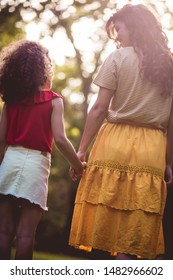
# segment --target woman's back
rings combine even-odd
[[[101,68],[99,73],[95,79],[94,82],[100,86],[105,87],[109,86],[110,89],[115,89],[115,93],[111,103],[107,118],[109,122],[132,122],[143,125],[155,127],[161,129],[166,129],[171,108],[172,96],[162,94],[160,87],[154,85],[150,82],[145,79],[141,78],[139,66],[139,60],[138,56],[133,47],[125,47],[127,48],[122,48],[111,53]]]

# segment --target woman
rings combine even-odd
[[[173,59],[167,43],[167,39],[156,17],[143,5],[126,5],[110,17],[106,25],[108,36],[117,41],[118,49],[110,54],[103,64],[94,82],[99,88],[98,98],[89,113],[86,122],[78,153],[79,160],[85,160],[87,149],[98,132],[96,139],[91,151],[85,173],[80,182],[76,198],[69,243],[73,246],[90,251],[94,248],[109,252],[116,255],[116,259],[132,259],[138,256],[147,259],[153,259],[159,254],[163,254],[164,250],[162,231],[162,218],[165,204],[167,189],[166,183],[172,182],[172,173],[171,169],[173,152],[172,138],[173,134],[173,108],[171,112],[173,88]],[[71,178],[76,179],[75,172],[71,168]],[[163,177],[166,171],[166,181]]]

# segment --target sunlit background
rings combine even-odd
[[[51,56],[57,65],[62,67],[66,62],[66,57],[75,57],[76,53],[74,47],[64,31],[64,28],[60,28],[54,32],[53,36],[50,37],[47,23],[51,22],[54,24],[58,23],[58,20],[54,13],[51,12],[51,10],[47,10],[39,23],[34,21],[35,16],[35,12],[27,13],[24,12],[23,16],[24,20],[29,23],[25,27],[26,34],[28,39],[39,41],[48,48]],[[73,35],[75,47],[83,54],[84,65],[86,73],[92,74],[94,69],[93,60],[95,50],[102,50],[103,46],[97,34],[99,28],[104,28],[104,23],[114,11],[115,9],[105,8],[102,16],[103,17],[96,21],[91,16],[79,18],[72,24],[71,31]],[[172,15],[165,10],[165,4],[173,13],[173,0],[168,0],[166,1],[155,1],[157,12],[160,16],[160,20],[169,40],[169,45],[172,50],[173,48],[173,30],[171,30],[172,22]],[[74,0],[63,0],[61,1],[53,1],[57,3],[57,9],[64,10],[63,17],[69,17],[75,18],[77,13],[76,8],[73,6]],[[92,14],[95,9],[99,9],[102,1],[94,1],[84,8]],[[102,60],[115,48],[112,41],[108,41],[105,49],[102,54]],[[71,102],[83,103],[83,97],[74,91],[70,95]],[[123,0],[119,1],[111,0],[112,8],[115,3],[117,3],[117,8],[120,8],[126,4],[130,1]],[[70,86],[73,88],[80,85],[80,79],[69,80]],[[151,1],[143,1],[133,0],[129,3],[136,4],[142,3],[145,4],[151,4]],[[34,6],[39,8],[39,1],[32,0]],[[64,79],[65,77],[61,71],[58,75],[59,79]],[[90,100],[91,104],[96,99],[91,93],[92,100]],[[63,90],[64,95],[68,95],[68,89]],[[44,38],[40,39],[40,34],[44,34]],[[93,92],[97,89],[93,88]],[[82,2],[88,2],[80,0]],[[149,9],[152,9],[151,5]]]
[[[55,61],[59,65],[63,65],[65,62],[65,56],[75,57],[75,52],[73,47],[70,43],[63,29],[58,31],[54,33],[53,37],[46,35],[46,31],[47,27],[46,22],[53,21],[55,24],[57,20],[54,15],[51,11],[47,11],[44,15],[45,22],[36,23],[31,20],[35,17],[35,13],[31,14],[26,13],[23,18],[27,21],[31,21],[25,28],[27,34],[27,38],[31,40],[39,40],[40,36],[40,33],[45,33],[45,37],[40,40],[42,44],[48,47],[51,54]],[[95,40],[94,42],[89,39],[96,35],[97,40],[97,29],[102,25],[102,21],[106,21],[113,12],[113,10],[105,9],[105,13],[100,21],[93,22],[95,20],[88,18],[79,18],[78,21],[73,24],[72,29],[75,39],[75,44],[79,47],[81,51],[85,52],[85,56],[86,62],[91,59],[92,55],[92,51],[99,48],[99,42]],[[173,48],[173,30],[168,30],[170,29],[172,17],[170,13],[165,13],[165,9],[162,1],[155,1],[160,18],[163,28],[169,39],[169,45],[172,50]],[[66,11],[64,16],[72,16],[76,13],[76,9],[73,6],[73,0],[56,1],[59,2],[59,8]],[[98,8],[99,10],[100,4],[98,0],[91,5],[89,5],[88,9],[92,14],[92,9]],[[110,3],[118,3],[117,7],[120,8],[130,1],[122,0],[117,1],[113,0]],[[173,13],[173,0],[165,0],[166,4]],[[137,4],[141,3],[146,4],[147,1],[133,0],[130,2],[133,4]],[[39,5],[38,1],[33,0],[33,5]],[[111,46],[107,51],[107,52],[111,51]],[[89,66],[86,70],[90,71]]]

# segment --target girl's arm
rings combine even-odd
[[[74,169],[77,176],[81,175],[83,171],[83,166],[81,162],[78,158],[74,148],[73,146],[66,136],[65,130],[64,127],[64,120],[63,115],[64,111],[63,102],[61,98],[57,98],[52,100],[53,112],[52,110],[51,124],[54,140],[57,147],[70,164]]]
[[[166,158],[166,162],[165,179],[167,184],[169,184],[171,183],[173,178],[172,175],[173,156],[173,104],[172,106],[169,121],[168,125],[167,134],[167,141]]]
[[[6,140],[7,124],[6,108],[6,107],[4,104],[2,111],[0,121],[0,165],[3,159],[4,154],[6,146]]]
[[[112,90],[100,87],[97,99],[91,109],[87,117],[86,122],[84,129],[84,130],[80,144],[78,153],[78,157],[83,161],[85,160],[86,151],[96,135],[103,122],[103,121],[107,115],[108,111],[108,108],[112,97],[114,93],[114,90]]]

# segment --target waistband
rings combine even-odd
[[[12,145],[14,146],[7,146],[6,150],[7,149],[9,148],[10,149],[14,149],[12,148],[16,149],[16,148],[22,151],[28,151],[38,154],[40,154],[46,157],[50,157],[51,154],[49,152],[45,151],[36,150],[32,149],[17,145]]]
[[[150,124],[139,123],[129,120],[117,120],[113,121],[106,119],[105,123],[106,122],[107,123],[119,125],[119,124],[122,125],[127,125],[139,127],[144,128],[153,129],[161,131],[164,133],[166,133],[166,130],[161,128],[155,127],[154,125]]]
[[[46,157],[50,155],[50,153],[45,151],[40,151],[41,154]]]

